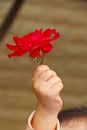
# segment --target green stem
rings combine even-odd
[[[38,57],[39,65],[43,64],[43,58]]]

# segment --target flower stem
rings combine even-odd
[[[39,65],[43,64],[43,58],[39,57],[38,56]]]

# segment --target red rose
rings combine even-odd
[[[50,52],[53,46],[51,42],[54,40],[55,40],[60,37],[60,34],[58,32],[57,33],[55,29],[48,29],[42,32],[42,29],[38,30],[35,30],[35,31],[28,34],[22,37],[18,37],[18,36],[13,37],[13,41],[15,42],[15,45],[6,44],[7,48],[13,51],[13,53],[7,55],[10,57],[17,56],[21,56],[27,53],[29,53],[30,57],[33,58],[39,58],[37,57],[43,58],[46,53]]]

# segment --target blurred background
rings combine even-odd
[[[65,109],[82,106],[87,106],[87,0],[24,0],[0,0],[0,57],[0,129],[5,130],[25,130],[27,125],[27,120],[30,113],[35,109],[37,101],[32,89],[31,79],[33,68],[34,70],[35,66],[28,58],[28,56],[25,56],[17,58],[13,58],[9,59],[6,55],[10,52],[5,46],[6,43],[12,43],[13,45],[12,37],[16,35],[22,36],[30,32],[41,28],[45,29],[50,28],[56,28],[61,35],[60,39],[54,42],[54,47],[52,51],[47,55],[45,59],[45,63],[57,72],[57,73],[62,79],[65,87],[61,94],[64,104],[63,109]],[[10,12],[10,19],[7,19],[8,22],[4,22],[9,13]],[[15,7],[13,10],[13,5],[17,5]],[[12,14],[10,11],[13,11]],[[18,2],[19,1],[19,5]]]

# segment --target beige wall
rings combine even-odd
[[[0,52],[0,129],[5,130],[25,130],[28,116],[33,109],[35,109],[36,103],[36,99],[32,90],[31,79],[32,72],[35,66],[28,58],[28,56],[18,58],[14,58],[10,59],[7,57],[8,51],[5,46],[5,43],[12,42],[12,36],[17,35],[22,36],[32,31],[37,28],[41,28],[45,29],[49,27],[52,28],[56,28],[61,34],[61,38],[54,43],[54,48],[52,52],[47,55],[45,59],[45,63],[55,70],[63,80],[65,87],[61,95],[64,102],[64,109],[83,105],[87,105],[87,3],[80,0],[43,0],[26,0],[11,27],[6,36],[1,43]],[[13,0],[0,0],[0,26],[3,21],[5,17],[7,12],[11,6]]]

